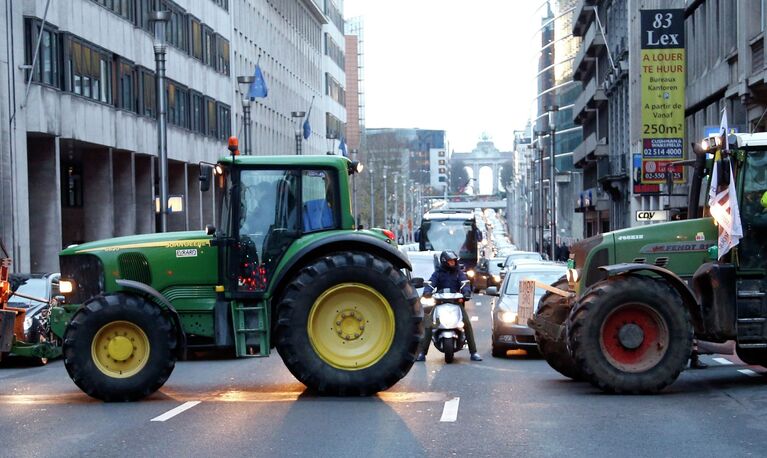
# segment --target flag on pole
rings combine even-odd
[[[310,106],[305,116],[305,118],[303,124],[303,136],[305,140],[308,140],[311,135],[312,131],[311,128],[309,121],[311,110],[313,106],[314,99],[314,95],[313,97]]]
[[[723,143],[722,148],[717,150],[714,160],[714,165],[711,177],[711,187],[709,193],[709,200],[710,212],[719,227],[718,248],[718,258],[720,259],[736,245],[743,236],[743,232],[740,218],[734,177],[730,163],[729,148],[727,138],[729,131],[727,116],[725,109],[720,126],[720,132],[723,136]],[[727,185],[722,184],[724,177],[719,176],[720,168],[730,175]]]
[[[339,149],[344,157],[348,157],[347,148],[345,140],[345,137],[342,135],[340,139],[339,148]]]
[[[248,95],[252,101],[256,98],[263,98],[267,97],[268,93],[268,89],[262,72],[258,63],[255,68],[254,81],[251,83],[248,94]]]

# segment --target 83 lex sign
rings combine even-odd
[[[643,147],[642,152],[641,184],[664,184],[667,172],[673,173],[674,183],[684,183],[684,170],[682,166],[671,166],[671,162],[683,159],[685,84],[684,15],[683,9],[670,9],[666,10],[641,10],[641,34],[642,136]]]

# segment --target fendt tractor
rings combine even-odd
[[[737,355],[746,363],[767,366],[767,268],[767,200],[762,199],[767,187],[767,133],[712,137],[696,148],[689,195],[687,220],[621,230],[587,239],[573,246],[569,274],[553,286],[570,292],[565,296],[549,293],[542,297],[535,315],[528,323],[534,328],[541,352],[552,367],[567,377],[587,380],[604,391],[623,393],[656,393],[675,381],[690,357],[693,338],[718,343],[735,340]],[[718,261],[717,244],[718,230],[713,218],[699,215],[701,186],[711,168],[707,155],[718,151],[729,158],[717,164],[719,176],[729,177],[729,163],[733,167],[744,235],[739,245]],[[731,155],[721,150],[724,140],[729,142]]]
[[[152,394],[166,382],[178,360],[189,350],[232,349],[238,357],[267,356],[275,346],[293,376],[321,395],[369,395],[388,388],[409,373],[422,332],[422,314],[415,290],[408,280],[409,262],[396,248],[392,232],[380,229],[356,230],[350,206],[349,176],[359,170],[359,164],[338,156],[236,156],[236,139],[231,139],[231,154],[215,164],[201,163],[201,191],[215,188],[220,216],[218,227],[208,226],[205,231],[150,234],[116,238],[68,247],[60,253],[62,303],[51,309],[52,332],[63,338],[64,365],[74,383],[91,397],[107,401],[135,401]]]

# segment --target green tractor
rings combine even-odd
[[[360,165],[338,156],[233,156],[212,164],[201,163],[201,190],[215,189],[220,216],[218,229],[209,225],[205,231],[150,234],[116,238],[68,247],[60,253],[62,303],[51,310],[51,327],[62,338],[65,367],[73,381],[88,395],[106,401],[132,401],[144,398],[159,389],[188,350],[233,350],[238,357],[268,356],[274,346],[293,375],[306,386],[321,395],[370,395],[388,388],[404,377],[412,366],[422,331],[422,313],[416,292],[408,279],[411,267],[406,257],[396,248],[392,233],[381,229],[355,230],[350,204],[349,178]]]
[[[767,313],[764,233],[767,229],[767,214],[760,200],[767,188],[767,134],[737,134],[729,138],[736,175],[737,192],[745,235],[738,246],[721,261],[715,261],[718,231],[713,219],[698,215],[700,190],[707,174],[706,153],[718,148],[716,139],[709,141],[710,148],[696,148],[689,198],[689,220],[621,230],[586,239],[573,248],[574,269],[555,286],[570,291],[569,297],[548,293],[541,300],[535,316],[530,320],[542,353],[551,366],[562,374],[575,379],[586,379],[607,392],[646,393],[659,391],[676,379],[689,359],[693,338],[719,343],[735,339],[739,357],[750,364],[767,365]]]

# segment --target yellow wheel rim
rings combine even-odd
[[[141,371],[147,363],[150,352],[150,346],[147,336],[141,328],[133,323],[125,321],[114,321],[101,327],[92,341],[92,358],[97,368],[107,376],[115,378],[128,378]]]
[[[394,339],[395,325],[394,314],[388,301],[375,289],[359,283],[343,283],[330,288],[317,298],[311,308],[307,325],[308,337],[313,349],[322,360],[333,367],[344,370],[359,370],[375,365],[389,350]]]

